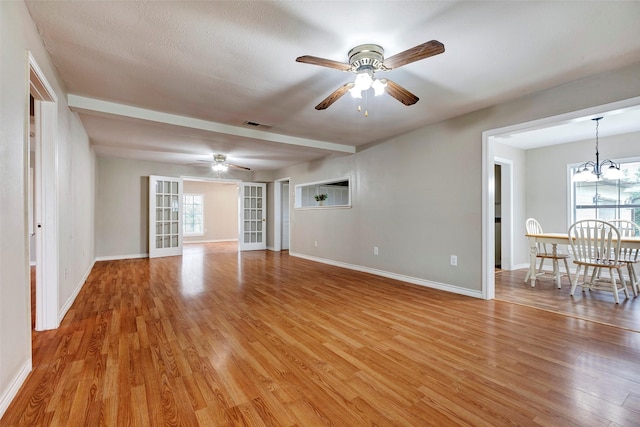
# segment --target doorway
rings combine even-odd
[[[184,207],[185,225],[183,239],[184,244],[197,243],[207,243],[238,242],[239,218],[238,206],[239,182],[233,181],[223,181],[195,180],[183,178],[183,189],[186,202]],[[188,206],[191,202],[192,206]]]

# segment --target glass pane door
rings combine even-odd
[[[182,254],[182,180],[179,178],[156,176],[150,176],[149,180],[150,184],[149,191],[149,216],[150,220],[149,239],[149,257],[173,256]]]
[[[240,234],[239,238],[241,251],[248,250],[262,250],[266,249],[266,184],[256,183],[242,183],[240,198],[241,226]]]

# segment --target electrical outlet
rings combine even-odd
[[[457,256],[458,255],[451,255],[450,260],[450,264],[453,266],[457,266],[458,261]]]
[[[318,242],[316,241],[314,241],[314,246],[317,247],[318,246]]]
[[[379,249],[378,247],[374,247],[373,250],[373,254],[377,256],[378,254],[379,256]]]

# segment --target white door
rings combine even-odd
[[[183,183],[181,178],[157,176],[151,175],[149,179],[149,258],[168,256],[182,255],[182,191]]]
[[[241,193],[239,199],[240,224],[239,243],[239,251],[256,250],[266,250],[266,184],[260,183],[242,183],[240,189]]]

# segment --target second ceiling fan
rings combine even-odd
[[[431,40],[385,59],[383,47],[375,44],[364,44],[355,47],[348,52],[349,63],[345,63],[328,59],[307,55],[298,57],[295,61],[336,69],[347,72],[351,72],[357,75],[355,81],[344,84],[332,93],[314,108],[318,110],[324,110],[330,106],[348,91],[356,98],[360,98],[363,91],[373,88],[377,96],[385,91],[391,96],[405,105],[413,105],[419,100],[417,96],[396,83],[388,79],[375,79],[375,72],[382,71],[388,71],[433,56],[443,53],[445,49],[443,44],[436,40]]]

